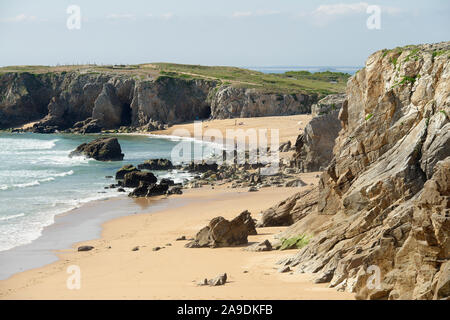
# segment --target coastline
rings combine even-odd
[[[133,199],[121,194],[117,194],[119,195],[103,199],[92,200],[74,208],[56,215],[54,223],[45,227],[38,238],[27,244],[17,246],[13,248],[0,252],[0,260],[2,263],[2,267],[0,271],[0,281],[7,280],[12,276],[20,272],[42,267],[58,260],[56,252],[62,251],[70,249],[73,245],[79,242],[91,240],[99,237],[101,233],[102,224],[112,219],[128,215],[146,212],[150,213],[166,205],[164,199]],[[155,203],[155,207],[150,205]]]
[[[247,252],[242,247],[213,249],[186,249],[183,241],[173,241],[180,236],[192,237],[211,219],[219,215],[231,220],[243,210],[251,210],[253,218],[258,218],[260,212],[291,195],[301,191],[303,187],[292,188],[280,187],[265,188],[256,193],[249,193],[243,189],[229,189],[229,185],[185,190],[183,195],[167,197],[162,196],[146,199],[133,199],[123,196],[88,202],[80,207],[56,216],[55,223],[44,229],[41,237],[29,244],[6,251],[2,254],[9,257],[10,265],[2,273],[10,273],[8,278],[0,281],[0,299],[203,299],[207,298],[222,299],[238,299],[251,297],[251,299],[353,299],[353,294],[338,292],[323,285],[313,284],[311,274],[279,274],[276,269],[276,262],[284,257],[292,255],[295,251]],[[67,269],[68,265],[79,265],[84,274],[89,273],[89,285],[87,290],[70,290],[66,288]],[[309,115],[281,117],[289,122],[290,126],[276,124],[281,132],[280,139],[292,141],[305,126]],[[210,289],[196,287],[195,282],[207,277],[212,277],[221,272],[228,272],[230,280],[224,288]],[[249,237],[250,244],[268,239],[283,231],[285,227],[258,229],[258,235]],[[241,128],[262,127],[271,128],[267,118],[244,118]],[[174,126],[161,132],[136,134],[166,138],[180,127],[193,131],[193,123]],[[207,126],[217,128],[224,132],[235,120],[208,120]],[[300,176],[308,185],[317,183],[317,173],[307,173]],[[95,249],[88,252],[77,252],[76,248],[82,245],[93,245]],[[156,290],[143,291],[139,277],[145,278],[145,283]],[[119,278],[120,291],[109,287],[115,280],[108,277]],[[159,253],[166,258],[159,260],[157,255],[154,262],[150,256]],[[157,253],[150,250],[155,246],[166,247]],[[24,258],[34,262],[23,268]],[[101,270],[102,266],[111,266],[113,270]],[[287,157],[290,153],[280,153],[281,158]],[[277,123],[280,117],[269,117]],[[140,247],[137,253],[131,250],[136,246]],[[17,270],[18,263],[24,270]],[[140,270],[135,270],[139,267],[147,266]],[[126,263],[131,258],[132,264]],[[18,272],[11,272],[15,267]]]
[[[57,261],[43,267],[19,273],[6,280],[0,281],[0,299],[185,299],[239,299],[245,297],[255,299],[352,299],[353,295],[336,291],[325,286],[313,284],[309,274],[279,274],[275,268],[276,261],[293,253],[288,251],[254,252],[243,251],[243,247],[212,249],[192,249],[184,248],[185,241],[174,241],[180,235],[192,236],[212,218],[218,215],[231,219],[245,209],[250,210],[256,219],[259,211],[286,197],[299,191],[300,188],[267,188],[256,193],[249,193],[243,190],[203,187],[205,188],[187,190],[183,195],[167,199],[167,207],[148,213],[135,214],[106,221],[102,225],[101,237],[94,240],[80,242],[72,245],[72,249],[56,251]],[[211,277],[221,272],[228,272],[231,281],[221,288],[209,288],[197,287],[193,281],[198,281],[205,277]],[[82,273],[82,288],[78,290],[68,290],[66,286],[67,273],[66,268],[71,265],[79,265]],[[249,237],[249,243],[269,239],[284,229],[283,227],[258,229],[258,235]],[[74,249],[80,245],[93,245],[95,249],[88,252],[78,252]],[[166,246],[158,252],[151,251],[154,246]],[[312,174],[303,178],[307,180],[314,180]],[[134,246],[139,246],[139,251],[131,251]],[[165,200],[152,199],[155,204]]]

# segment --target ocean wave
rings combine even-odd
[[[21,214],[12,215],[10,216],[0,217],[0,221],[5,221],[13,219],[24,216],[25,214],[23,213],[19,213]]]
[[[154,134],[148,133],[150,134],[145,134],[149,137],[155,139],[153,138],[158,138],[176,142],[192,142],[205,145],[208,145],[224,150],[229,146],[224,142],[225,143],[220,143],[216,142],[197,139],[196,137],[188,137],[169,135],[160,135]]]
[[[50,173],[48,177],[37,179],[30,182],[23,183],[19,183],[8,186],[9,185],[0,185],[0,191],[17,188],[24,188],[37,186],[44,182],[48,182],[53,181],[58,177],[63,177],[71,175],[75,174],[74,173],[73,169],[69,171],[60,173]]]
[[[19,151],[38,150],[50,150],[56,146],[56,142],[60,139],[56,139],[45,141],[46,140],[28,139],[4,138],[0,139],[0,154],[6,154],[12,151],[16,151],[21,150]]]
[[[85,164],[92,160],[87,158],[83,156],[69,157],[69,152],[65,152],[65,154],[63,155],[58,156],[44,155],[36,159],[30,161],[31,164],[35,164],[50,163],[51,165],[62,166],[71,166]]]
[[[74,173],[74,171],[72,170],[69,171],[61,173],[51,175],[54,177],[62,177],[70,175],[73,175]]]

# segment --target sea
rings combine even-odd
[[[119,168],[126,164],[138,164],[149,159],[163,158],[170,159],[172,150],[181,140],[168,137],[161,138],[145,135],[117,135],[122,151],[125,155],[123,161],[107,162],[102,162],[80,156],[70,158],[69,153],[82,143],[87,142],[99,137],[99,135],[46,134],[22,133],[0,133],[0,252],[30,243],[40,237],[44,228],[54,223],[56,215],[69,211],[91,201],[111,198],[125,195],[114,189],[104,188],[116,182],[111,178]],[[153,172],[159,178],[170,178],[178,182],[184,182],[192,179],[192,174],[182,171],[173,170]],[[189,143],[193,144],[191,149],[208,147],[203,143],[192,139]]]
[[[360,66],[246,66],[245,68],[252,70],[258,71],[264,73],[284,73],[290,71],[307,71],[312,73],[329,71],[334,72],[338,72],[347,73],[353,75],[359,70],[364,67]]]

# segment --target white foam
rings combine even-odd
[[[72,170],[69,171],[61,173],[51,175],[54,177],[62,177],[70,175],[73,175],[74,173],[74,171]]]
[[[34,181],[26,183],[20,184],[14,184],[13,187],[18,188],[23,188],[35,186],[40,185],[40,182],[38,180],[34,180]]]
[[[23,213],[19,213],[21,214],[12,215],[10,216],[0,217],[0,221],[5,221],[13,219],[24,216],[25,214]]]
[[[0,144],[0,154],[8,154],[12,151],[17,151],[46,150],[50,150],[56,146],[56,142],[60,140],[58,139],[51,140],[45,141],[46,140],[28,139],[4,138],[2,138]]]

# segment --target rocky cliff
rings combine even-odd
[[[216,119],[222,119],[240,117],[257,117],[262,115],[266,116],[289,115],[311,112],[311,106],[317,99],[317,95],[295,94],[267,94],[258,92],[256,89],[236,88],[228,86],[224,86],[217,89],[213,96],[211,103],[211,107],[212,117]]]
[[[220,86],[215,80],[201,79],[184,79],[166,76],[142,79],[137,75],[117,74],[106,72],[85,72],[72,71],[41,73],[14,72],[0,74],[0,128],[11,128],[35,121],[39,121],[35,126],[36,130],[47,132],[75,127],[85,126],[82,132],[97,129],[111,129],[123,126],[139,127],[153,123],[173,124],[198,119],[266,116],[296,114],[310,112],[311,106],[317,99],[317,95],[295,94],[284,95],[263,93],[253,89],[235,88],[231,86]]]
[[[367,59],[366,66],[350,79],[347,88],[347,102],[343,106],[339,115],[342,127],[335,144],[331,163],[322,175],[315,197],[298,197],[290,199],[292,208],[315,206],[307,215],[301,215],[283,236],[306,234],[313,236],[311,242],[293,257],[281,262],[296,268],[300,272],[318,273],[316,282],[329,282],[331,287],[356,293],[359,299],[436,299],[448,298],[450,293],[450,120],[450,42],[431,45],[411,46],[376,52]],[[368,285],[376,270],[380,270],[380,284]]]

